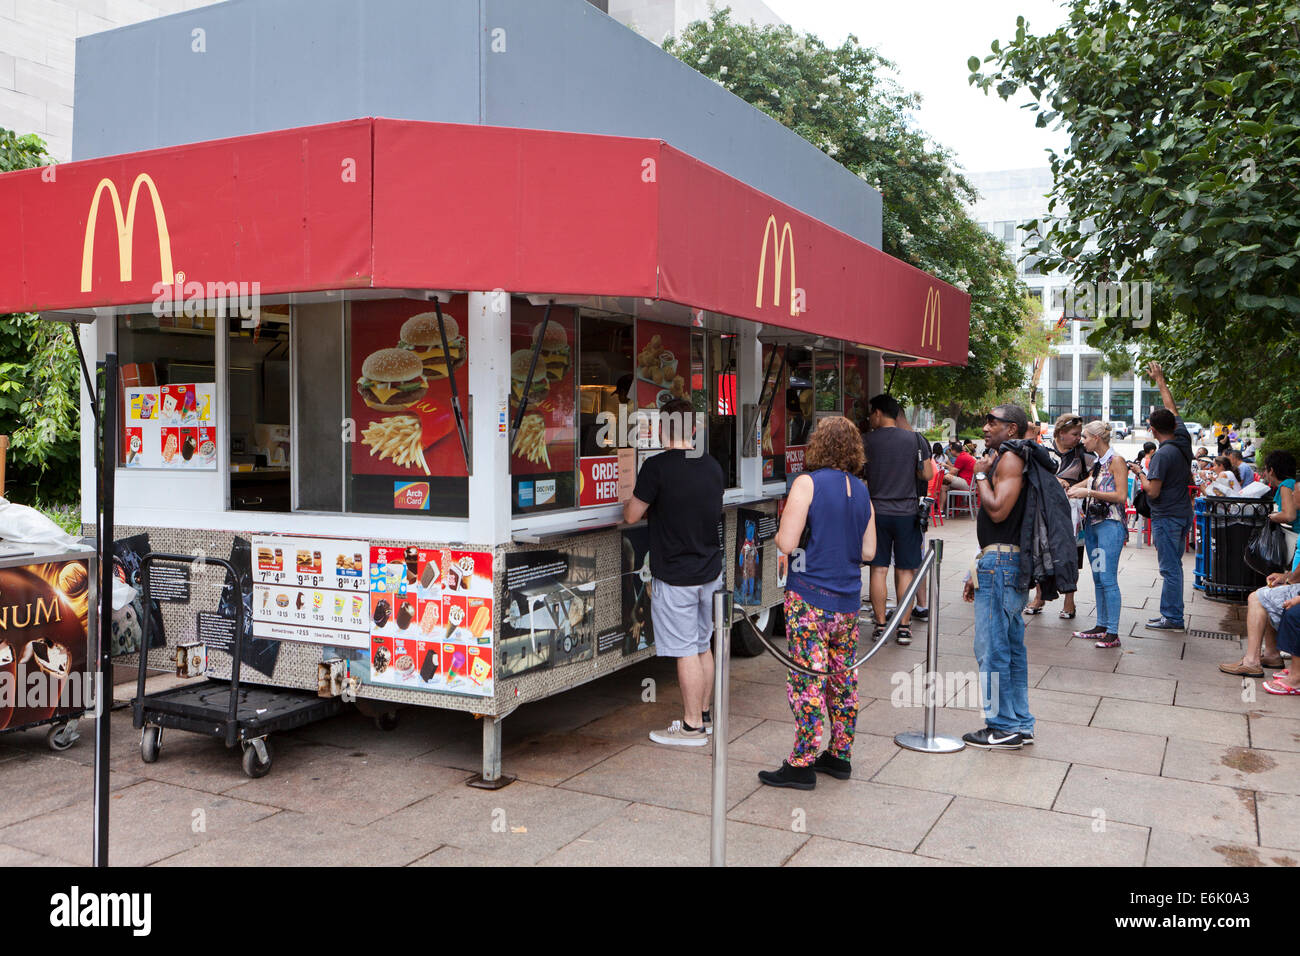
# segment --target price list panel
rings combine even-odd
[[[257,536],[252,538],[254,591],[253,596],[254,635],[263,638],[354,648],[369,648],[369,542],[342,539]]]

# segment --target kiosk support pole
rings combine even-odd
[[[105,356],[103,385],[99,394],[103,401],[103,410],[98,422],[102,425],[102,451],[97,456],[98,473],[97,516],[100,578],[96,676],[97,680],[93,797],[94,818],[93,863],[96,867],[108,867],[109,823],[109,771],[111,712],[113,696],[111,651],[113,563],[112,547],[114,536],[114,488],[117,452],[118,416],[118,356],[111,351]],[[92,391],[91,402],[93,407],[97,398]],[[141,647],[140,654],[147,654],[147,648]]]
[[[902,748],[927,753],[956,753],[966,748],[964,742],[956,738],[936,735],[936,713],[938,705],[937,665],[938,639],[940,616],[940,574],[943,545],[943,540],[931,538],[930,546],[934,553],[934,560],[929,572],[928,586],[930,613],[928,624],[926,663],[923,694],[926,708],[923,733],[911,732],[900,733],[894,738],[896,744]]]
[[[730,592],[720,589],[713,594],[713,611],[715,630],[715,659],[714,692],[712,705],[713,729],[711,840],[710,866],[721,867],[726,865],[726,773],[729,700],[729,659],[730,653],[729,604]]]

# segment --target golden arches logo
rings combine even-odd
[[[151,199],[158,236],[162,282],[169,285],[174,281],[170,237],[163,207],[155,183],[147,173],[139,173],[133,182],[124,214],[118,190],[110,178],[104,178],[99,181],[93,195],[85,232],[81,276],[81,292],[89,292],[92,287],[92,273],[96,223],[101,198],[106,190],[112,202],[118,239],[119,267],[121,282],[132,280],[132,257],[134,220],[141,186],[147,187]]]
[[[794,243],[791,224],[787,220],[778,233],[776,215],[769,215],[764,230],[757,279],[755,306],[761,309],[769,238],[771,236],[775,250],[775,254],[772,295],[772,305],[779,305],[782,267],[787,253],[789,257],[789,314],[797,317],[800,313],[797,289]]]
[[[927,290],[926,300],[923,313],[921,336],[921,345],[924,349],[928,344],[937,351],[941,351],[941,300],[939,290],[932,287]]]

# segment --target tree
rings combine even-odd
[[[6,481],[9,498],[23,502],[67,503],[78,499],[80,485],[78,359],[66,325],[40,321],[35,315],[0,315],[0,432],[11,436]],[[50,164],[44,143],[33,134],[21,136],[0,127],[0,173]]]
[[[852,36],[833,49],[812,34],[797,34],[788,26],[756,26],[733,23],[726,8],[664,41],[664,49],[785,125],[880,191],[883,198],[883,250],[971,294],[970,362],[965,366],[898,371],[893,391],[913,403],[934,407],[942,403],[979,406],[991,395],[1009,395],[1025,383],[1025,367],[1015,358],[1034,322],[1024,287],[1000,242],[981,230],[965,211],[976,195],[970,183],[954,167],[951,154],[916,128],[908,113],[920,103],[918,94],[905,92],[892,77],[893,65]]]
[[[1055,181],[1051,222],[1039,224],[1045,269],[1070,272],[1079,281],[1150,281],[1153,292],[1150,326],[1113,315],[1102,316],[1089,336],[1090,343],[1114,354],[1136,342],[1146,357],[1160,359],[1181,394],[1223,421],[1256,415],[1265,429],[1300,426],[1300,117],[1300,4],[1281,2],[1212,2],[1200,0],[1070,0],[1066,23],[1049,34],[1033,35],[1022,16],[1009,43],[993,42],[990,56],[970,58],[971,83],[1006,99],[1026,93],[1038,126],[1063,126],[1071,135],[1065,156],[1050,156]]]

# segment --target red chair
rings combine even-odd
[[[940,495],[943,485],[944,470],[936,465],[935,474],[927,488],[927,494],[932,500],[930,517],[932,522],[937,526],[942,526],[944,522],[944,515],[939,506]]]

